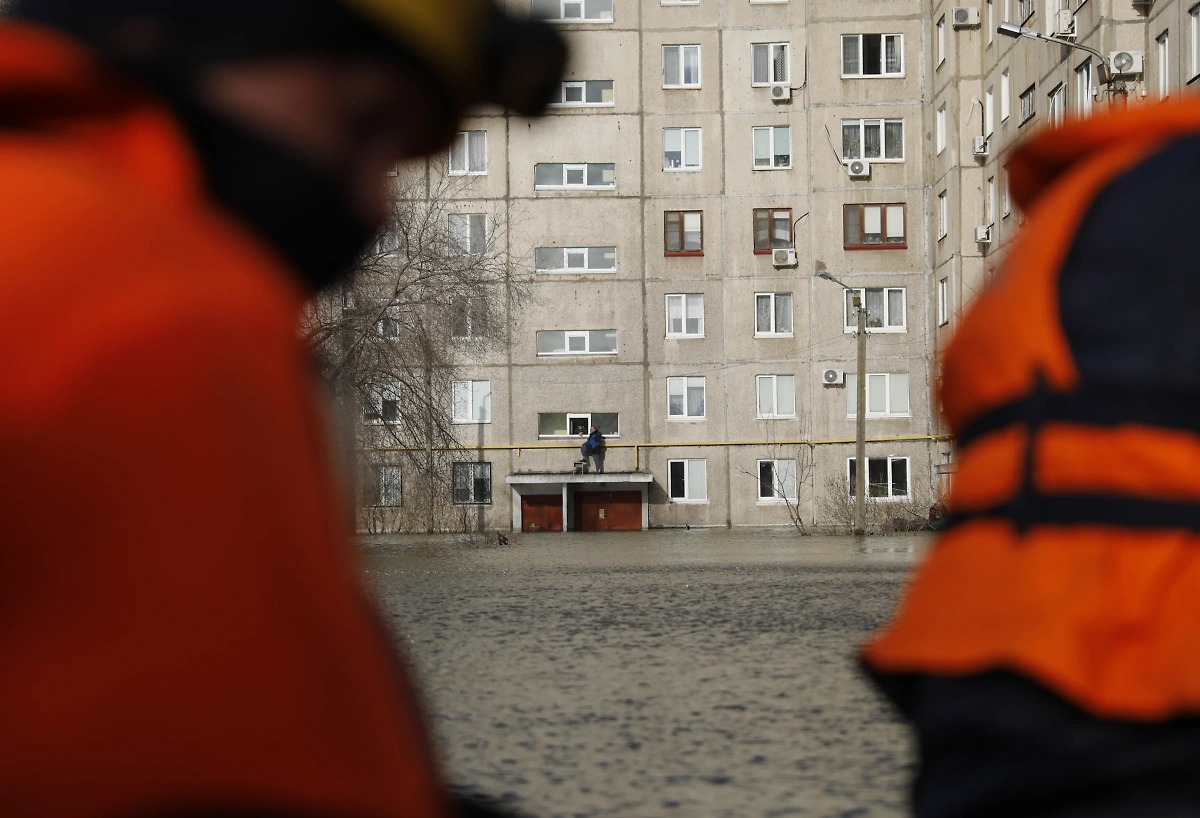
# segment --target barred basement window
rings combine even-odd
[[[401,467],[384,465],[371,468],[374,480],[367,488],[368,495],[364,504],[370,507],[392,508],[402,506],[402,480]]]
[[[492,503],[492,464],[487,462],[481,463],[452,463],[452,502],[457,505],[487,505]]]

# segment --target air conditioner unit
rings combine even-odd
[[[1124,76],[1140,74],[1144,72],[1144,51],[1114,51],[1109,53],[1109,62],[1112,68],[1113,76]]]
[[[792,90],[789,84],[775,84],[770,86],[770,94],[772,101],[777,103],[790,102],[792,97]]]
[[[978,7],[953,7],[951,16],[953,28],[960,28],[976,26],[980,25],[980,13]]]
[[[844,370],[828,369],[823,372],[822,379],[824,386],[839,386],[844,385],[845,379]]]
[[[796,249],[792,248],[781,249],[775,249],[772,254],[773,266],[777,268],[794,267],[798,265],[797,253]]]
[[[850,160],[847,164],[848,175],[852,178],[866,178],[870,176],[870,162],[865,160]]]
[[[976,227],[975,234],[975,239],[977,243],[984,244],[990,244],[992,240],[991,235],[992,229],[991,225],[982,225]]]
[[[1056,11],[1052,18],[1052,29],[1051,34],[1056,37],[1063,38],[1074,38],[1076,35],[1075,18],[1069,8],[1063,8]]]
[[[987,157],[989,153],[989,143],[987,138],[982,136],[973,138],[973,155],[976,157]]]

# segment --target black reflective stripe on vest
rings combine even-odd
[[[1031,496],[988,508],[951,514],[947,522],[949,528],[980,520],[1002,520],[1011,522],[1021,532],[1040,526],[1096,526],[1153,531],[1174,530],[1200,534],[1200,503],[1149,499],[1124,495],[1074,494],[1053,495],[1035,493]]]
[[[957,439],[959,449],[965,448],[984,435],[1018,424],[1027,424],[1033,414],[1039,423],[1060,422],[1109,428],[1130,423],[1200,434],[1200,393],[1190,390],[1124,384],[1108,385],[1091,383],[1069,393],[1046,391],[1032,393],[988,411],[969,422]]]

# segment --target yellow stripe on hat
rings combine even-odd
[[[456,87],[461,89],[470,82],[478,68],[478,32],[488,13],[491,0],[340,0],[346,5],[379,24],[389,33],[437,69]]]

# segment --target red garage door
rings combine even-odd
[[[575,529],[581,531],[642,531],[642,493],[638,491],[627,492],[577,492],[574,496],[575,507],[574,520]]]
[[[562,495],[557,493],[552,495],[531,495],[522,497],[522,531],[527,532],[563,532],[563,524]]]

